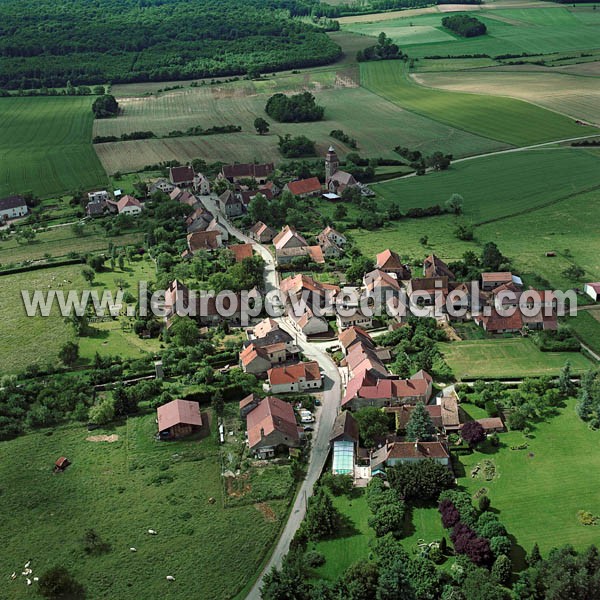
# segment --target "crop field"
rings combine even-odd
[[[596,125],[600,124],[600,83],[597,78],[566,75],[562,73],[518,72],[503,72],[498,70],[484,71],[431,73],[414,75],[417,82],[428,87],[446,90],[518,98]]]
[[[88,189],[106,184],[107,178],[91,145],[93,115],[91,111],[92,97],[12,97],[0,99],[0,197],[30,191],[43,197],[57,195],[76,188]]]
[[[511,98],[452,92],[427,88],[419,85],[407,77],[403,63],[399,61],[361,63],[361,84],[369,90],[407,109],[463,130],[519,146],[579,136],[596,132],[594,128],[583,128],[567,117],[522,101]]]
[[[374,36],[383,31],[397,43],[412,59],[433,55],[487,54],[491,56],[522,53],[539,54],[588,50],[598,48],[597,27],[600,22],[600,15],[585,9],[568,10],[565,6],[532,9],[526,8],[507,8],[475,11],[475,16],[486,24],[488,34],[471,38],[461,38],[443,29],[441,22],[444,15],[439,13],[408,15],[399,14],[397,18],[383,21],[365,20],[351,22],[342,20],[343,30]]]
[[[531,339],[498,337],[498,339],[468,340],[439,344],[440,350],[457,379],[500,378],[520,378],[547,375],[558,375],[566,360],[570,362],[574,372],[580,373],[593,367],[592,363],[581,353],[567,352],[541,352]]]
[[[286,515],[287,500],[266,500],[259,504],[251,503],[224,508],[218,444],[213,424],[212,435],[199,441],[155,442],[155,414],[131,418],[106,430],[95,431],[93,435],[114,434],[119,438],[112,443],[87,441],[89,434],[83,424],[59,428],[49,434],[33,433],[3,444],[3,459],[0,468],[3,496],[0,514],[18,535],[5,536],[0,552],[0,561],[7,573],[3,595],[16,600],[33,596],[22,576],[10,582],[7,577],[14,570],[19,573],[28,559],[36,577],[54,565],[65,565],[86,588],[88,598],[133,600],[144,596],[172,600],[184,597],[217,600],[235,597],[256,574]],[[92,528],[109,547],[108,552],[95,555],[85,554],[83,540],[85,532]],[[63,474],[51,474],[54,461],[63,454],[73,463]],[[13,468],[25,455],[27,466]],[[157,531],[157,536],[147,535],[148,528]],[[174,582],[166,581],[167,574],[176,578]]]
[[[577,316],[565,319],[566,324],[570,326],[574,331],[579,339],[594,352],[600,355],[600,308],[595,308],[590,310],[579,310]]]
[[[597,431],[593,431],[577,417],[573,401],[569,401],[559,415],[546,421],[535,424],[530,438],[526,439],[521,432],[516,431],[500,434],[500,448],[493,448],[486,442],[479,451],[459,458],[464,471],[457,482],[473,494],[484,485],[488,490],[492,508],[500,511],[499,518],[516,540],[513,556],[517,567],[523,567],[524,552],[529,552],[536,541],[544,555],[553,547],[571,544],[579,551],[598,541],[597,528],[582,526],[577,520],[577,510],[587,510],[595,514],[600,514],[600,489],[595,478],[589,476],[600,468],[600,456],[597,450],[599,440]],[[493,460],[498,475],[492,482],[470,477],[471,469],[484,458]],[[529,446],[524,450],[510,450],[525,442]]]
[[[209,162],[258,161],[269,161],[280,156],[277,146],[278,136],[287,133],[294,135],[304,134],[317,142],[317,150],[321,156],[332,143],[342,157],[352,149],[328,136],[331,130],[340,129],[358,141],[358,150],[362,155],[395,157],[393,148],[399,144],[430,151],[441,148],[459,157],[502,148],[508,145],[462,131],[402,109],[397,105],[358,86],[357,74],[352,68],[339,71],[319,71],[275,77],[256,82],[245,81],[176,90],[157,95],[119,98],[124,114],[118,118],[95,122],[95,135],[118,135],[130,131],[151,130],[161,136],[175,129],[184,130],[191,126],[241,125],[242,133],[96,144],[95,148],[107,172],[130,171],[165,160],[177,159],[183,162],[200,156]],[[297,92],[309,89],[326,109],[324,121],[309,123],[272,123],[269,135],[260,136],[255,133],[253,122],[257,116],[265,117],[264,108],[269,96],[277,92]],[[368,107],[368,115],[357,119],[357,107]]]

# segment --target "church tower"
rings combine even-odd
[[[333,146],[330,146],[325,159],[325,183],[327,188],[329,188],[329,184],[332,176],[337,172],[339,165],[339,160]]]

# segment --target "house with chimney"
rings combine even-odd
[[[276,397],[268,396],[262,400],[251,410],[246,415],[247,432],[249,449],[256,457],[261,459],[272,458],[279,452],[299,447],[301,443],[300,431],[292,405]]]

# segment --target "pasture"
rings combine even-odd
[[[213,425],[212,435],[199,441],[155,442],[155,415],[150,413],[93,433],[117,435],[119,440],[113,443],[86,441],[90,434],[82,424],[62,427],[48,433],[33,433],[2,444],[3,460],[0,467],[3,497],[0,515],[15,534],[4,537],[0,557],[5,572],[4,595],[15,600],[32,597],[23,577],[8,582],[8,577],[14,569],[19,573],[28,559],[36,577],[54,565],[65,565],[87,589],[87,597],[97,599],[156,597],[175,600],[184,597],[218,600],[235,597],[255,575],[278,532],[287,511],[287,502],[268,495],[261,504],[239,502],[225,509],[218,443]],[[92,528],[111,549],[105,553],[91,556],[84,551],[83,534]],[[73,464],[62,474],[52,475],[53,462],[64,454]],[[270,467],[278,482],[287,476],[287,468]],[[26,466],[13,468],[26,455]],[[147,535],[148,528],[157,531],[157,536]],[[166,581],[167,574],[175,577],[175,582]]]
[[[465,203],[466,216],[458,218],[448,215],[420,219],[405,219],[387,224],[384,228],[374,231],[350,230],[352,237],[364,255],[372,256],[386,248],[393,248],[410,261],[419,263],[432,252],[449,262],[459,260],[466,250],[471,250],[479,254],[484,243],[494,241],[503,253],[511,259],[514,272],[519,273],[528,285],[552,287],[556,289],[569,289],[579,284],[566,278],[562,272],[574,263],[584,268],[586,280],[600,280],[600,241],[597,235],[597,224],[600,220],[600,190],[570,194],[571,184],[567,183],[562,191],[557,188],[562,184],[557,181],[556,197],[570,195],[566,199],[554,201],[550,192],[541,188],[539,196],[529,195],[531,209],[523,207],[521,212],[475,227],[475,240],[468,242],[457,239],[454,232],[459,222],[477,222],[476,212],[470,215]],[[476,210],[486,211],[499,208],[511,198],[504,187],[505,197],[501,193],[495,198],[493,173],[490,168],[488,176],[479,178],[470,169],[486,159],[461,163],[455,166],[468,166],[468,172],[479,182],[478,187],[481,194]],[[393,183],[413,184],[418,178],[377,185],[373,189],[380,189],[385,185],[392,186],[389,196],[391,200],[416,197],[413,192],[405,194],[401,186],[395,187]],[[515,158],[522,153],[508,155],[500,155],[495,158],[501,168],[504,160]],[[451,188],[439,192],[439,201],[443,202],[446,191],[455,191]],[[528,190],[523,178],[515,189]],[[537,208],[535,204],[547,201],[551,204]],[[424,246],[420,240],[425,234],[429,239]],[[556,257],[547,257],[545,252],[556,252]],[[540,174],[538,183],[550,175]]]
[[[281,156],[277,146],[279,134],[306,135],[317,142],[317,151],[322,157],[331,143],[342,157],[353,150],[329,136],[331,130],[340,129],[358,141],[358,150],[362,155],[394,157],[393,147],[399,144],[431,151],[440,148],[461,156],[504,148],[505,144],[468,133],[404,110],[398,106],[358,86],[358,73],[352,68],[336,71],[314,71],[270,77],[259,81],[242,81],[188,88],[147,96],[123,96],[118,98],[124,114],[119,118],[95,122],[94,135],[119,135],[130,131],[151,130],[160,136],[177,129],[185,131],[189,126],[240,125],[243,132],[208,136],[142,140],[96,144],[95,149],[108,173],[137,170],[146,165],[174,159],[184,162],[199,157],[211,162],[271,161]],[[298,92],[309,89],[326,109],[324,121],[309,123],[271,123],[270,133],[262,136],[256,134],[253,124],[256,117],[265,117],[264,107],[270,95],[279,92]],[[360,106],[369,111],[362,119],[356,116]]]
[[[570,544],[580,551],[599,540],[596,528],[583,526],[577,520],[577,510],[587,510],[600,515],[600,488],[596,479],[591,475],[600,469],[600,455],[597,451],[599,432],[590,430],[577,416],[574,409],[575,402],[570,400],[559,415],[534,425],[531,437],[527,439],[518,431],[500,434],[501,447],[495,448],[485,443],[481,449],[470,455],[459,456],[463,470],[457,483],[473,494],[483,486],[487,487],[492,508],[500,511],[499,518],[516,540],[513,556],[518,567],[524,567],[524,553],[530,551],[534,543],[538,543],[541,551],[545,556],[551,548]],[[484,458],[494,460],[498,476],[492,481],[470,478],[471,468]],[[517,446],[527,441],[528,447],[524,450],[511,450],[511,446]]]
[[[380,61],[382,62],[361,63],[361,84],[372,92],[406,109],[465,131],[513,145],[521,146],[596,133],[596,129],[590,127],[583,128],[567,117],[523,101],[511,98],[485,95],[444,91],[420,86],[408,77],[403,63],[399,61]]]
[[[454,35],[443,28],[441,22],[444,15],[436,12],[407,15],[398,14],[397,18],[377,22],[374,18],[351,22],[342,20],[342,28],[347,31],[376,37],[382,30],[390,37],[412,58],[421,58],[433,55],[446,55],[487,54],[493,56],[508,54],[547,54],[557,52],[570,52],[591,50],[598,47],[597,28],[600,23],[600,15],[584,8],[571,9],[550,6],[542,8],[499,8],[476,10],[469,8],[466,12],[471,13],[486,24],[487,34],[471,38],[464,38]]]
[[[580,120],[600,125],[600,86],[596,78],[571,75],[561,73],[512,71],[508,72],[495,70],[460,72],[440,72],[414,75],[416,82],[431,88],[496,96],[504,96],[521,99]]]
[[[91,109],[93,98],[89,97],[20,97],[0,98],[0,184],[0,197],[30,191],[43,197],[53,196],[78,188],[89,189],[107,184],[107,178],[91,145],[93,115]]]
[[[466,340],[448,343],[440,343],[439,348],[457,379],[491,379],[495,378],[516,379],[546,375],[558,375],[566,361],[570,362],[574,372],[580,373],[589,369],[594,365],[582,354],[571,352],[541,352],[531,339],[518,337],[510,338],[499,337],[494,339],[474,340]]]
[[[577,316],[566,318],[565,323],[572,328],[578,338],[594,352],[600,355],[600,308],[594,308],[590,310],[579,310]]]

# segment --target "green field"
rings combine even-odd
[[[21,244],[12,236],[4,241],[0,241],[0,264],[5,266],[10,264],[17,263],[27,260],[41,260],[48,255],[54,258],[66,258],[70,252],[82,253],[95,252],[106,252],[110,241],[116,246],[124,246],[139,243],[143,236],[139,233],[130,233],[117,236],[107,237],[103,230],[93,224],[88,223],[84,230],[87,235],[75,236],[69,225],[53,228],[37,233],[35,239]]]
[[[515,8],[471,11],[471,13],[487,25],[487,35],[471,38],[461,38],[444,29],[441,23],[444,14],[407,15],[381,22],[367,22],[341,23],[344,30],[376,37],[382,30],[397,43],[411,57],[423,57],[433,55],[443,55],[488,54],[492,56],[507,54],[543,54],[555,52],[573,52],[598,48],[597,28],[600,23],[600,15],[581,7],[575,10],[551,6],[547,8]]]
[[[140,358],[143,354],[156,352],[159,348],[158,340],[142,340],[129,329],[124,331],[121,326],[124,322],[130,325],[132,320],[124,317],[117,320],[92,324],[90,334],[76,339],[72,326],[64,322],[56,305],[49,317],[36,316],[31,318],[26,315],[20,290],[28,290],[31,294],[36,290],[46,291],[51,288],[67,292],[71,289],[80,290],[89,289],[81,274],[82,265],[73,265],[2,276],[0,280],[0,317],[4,323],[3,342],[0,346],[0,375],[21,371],[31,364],[45,365],[56,364],[59,350],[68,341],[77,341],[80,346],[80,355],[83,363],[92,359],[97,351],[101,355],[118,355],[124,358]],[[115,280],[122,279],[125,283],[125,289],[137,297],[137,282],[142,279],[149,280],[154,276],[154,264],[146,260],[130,263],[126,262],[124,270],[107,271],[98,274],[93,289],[101,295],[104,289],[109,289],[115,295],[118,286]]]
[[[520,146],[580,136],[597,131],[586,127],[585,132],[569,118],[522,101],[511,98],[452,92],[428,88],[419,85],[407,77],[404,64],[399,61],[381,61],[361,64],[361,84],[372,92],[385,98],[406,109],[463,130],[510,144]]]
[[[89,434],[83,425],[64,426],[48,433],[34,433],[2,444],[3,459],[0,468],[2,487],[1,517],[5,523],[10,523],[13,534],[4,537],[0,557],[5,572],[4,597],[16,600],[33,596],[23,577],[11,582],[7,579],[14,570],[20,573],[28,559],[36,577],[54,565],[65,565],[87,589],[89,598],[112,600],[116,598],[136,600],[142,596],[167,599],[196,598],[220,600],[235,597],[256,574],[286,515],[286,500],[271,500],[261,505],[248,504],[225,508],[218,446],[213,425],[212,436],[199,441],[155,442],[155,414],[130,419],[107,430],[94,431],[92,435],[115,434],[120,438],[115,443],[85,441]],[[87,529],[94,529],[111,547],[110,552],[97,556],[84,554],[82,539]],[[73,464],[62,474],[52,475],[53,462],[64,454]],[[155,537],[146,533],[150,528],[159,532]],[[167,574],[176,577],[175,583],[166,581]]]
[[[414,75],[418,82],[428,87],[444,90],[518,98],[590,123],[600,124],[600,87],[598,79],[593,77],[584,77],[562,73],[530,71],[506,71],[497,69],[482,71],[457,72],[452,68],[447,72],[439,72]],[[585,129],[581,127],[581,135],[585,134]]]
[[[569,544],[580,550],[598,542],[597,528],[580,525],[577,519],[577,510],[587,510],[596,515],[600,514],[600,488],[594,475],[600,467],[600,455],[597,451],[600,433],[591,430],[576,416],[574,402],[570,401],[557,417],[535,425],[531,438],[525,439],[521,431],[500,434],[501,445],[499,450],[486,445],[478,452],[459,458],[465,470],[458,483],[473,493],[483,486],[488,488],[492,507],[500,511],[500,518],[510,534],[515,535],[517,546],[512,554],[518,566],[523,566],[523,551],[529,552],[536,541],[544,555],[553,547]],[[470,478],[470,469],[483,458],[493,459],[499,476],[491,482]],[[513,451],[510,446],[522,444],[525,440],[528,444],[527,450]]]
[[[297,74],[286,74],[251,82],[243,81],[175,90],[155,95],[130,96],[126,86],[118,86],[123,95],[118,98],[124,114],[116,119],[95,122],[94,135],[115,135],[138,130],[151,130],[160,136],[176,129],[185,130],[189,127],[233,124],[242,126],[242,132],[199,137],[156,139],[96,144],[95,148],[107,172],[129,171],[170,159],[185,161],[200,157],[208,161],[270,161],[279,159],[278,136],[287,133],[294,135],[304,134],[316,141],[318,154],[323,156],[329,145],[333,145],[342,157],[353,149],[328,136],[331,130],[340,129],[358,141],[358,151],[365,156],[397,157],[392,149],[399,144],[421,149],[426,152],[441,148],[460,157],[505,148],[505,144],[465,132],[402,109],[397,105],[358,86],[358,72],[351,67],[333,70],[312,70]],[[257,116],[265,117],[264,108],[270,95],[277,92],[299,92],[309,89],[326,109],[324,121],[308,123],[271,123],[270,133],[261,137],[256,134],[253,124]],[[362,107],[368,108],[368,115],[358,119],[357,110]]]
[[[574,372],[580,373],[594,366],[583,354],[571,352],[541,352],[531,339],[518,337],[512,338],[499,337],[496,339],[472,340],[438,344],[439,348],[457,379],[519,378],[547,375],[557,375],[568,360],[571,364]]]
[[[73,189],[90,189],[96,186],[104,186],[108,181],[91,143],[93,115],[91,111],[92,97],[12,97],[0,99],[0,185],[0,197],[30,191],[43,197],[57,195]]]
[[[600,309],[594,309],[590,310],[579,310],[576,317],[565,318],[565,321],[575,332],[578,338],[594,352],[600,355]]]

